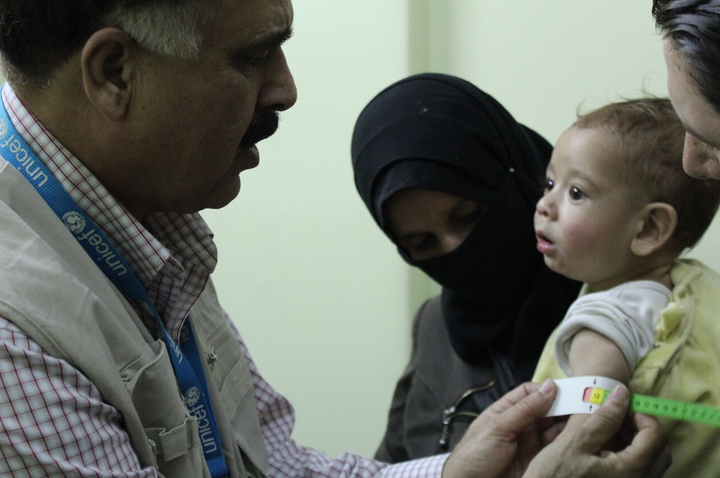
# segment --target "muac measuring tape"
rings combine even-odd
[[[620,382],[608,378],[591,376],[554,380],[559,389],[556,399],[546,416],[550,417],[582,413],[589,414],[600,408],[611,392]],[[720,427],[720,409],[707,406],[631,393],[630,411],[682,421],[692,422],[707,426]]]

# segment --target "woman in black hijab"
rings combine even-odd
[[[412,358],[397,386],[390,413],[387,432],[375,458],[392,463],[452,451],[475,416],[515,386],[530,379],[546,340],[579,292],[580,285],[548,270],[537,250],[532,218],[552,148],[540,135],[518,123],[495,99],[460,78],[438,74],[421,74],[399,81],[378,94],[360,114],[352,140],[352,156],[357,190],[379,226],[398,247],[400,255],[411,265],[420,268],[443,287],[441,296],[426,302],[415,317]]]

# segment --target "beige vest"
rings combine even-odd
[[[67,362],[85,375],[99,390],[105,402],[113,406],[122,414],[124,427],[142,466],[155,466],[167,478],[197,478],[210,476],[203,458],[201,441],[212,438],[206,431],[207,422],[201,412],[191,417],[180,394],[164,342],[153,338],[126,300],[103,274],[35,190],[9,163],[0,158],[0,316],[11,321],[50,354]],[[268,460],[255,406],[252,383],[247,364],[230,328],[223,319],[213,286],[210,282],[190,314],[202,358],[213,350],[218,359],[211,367],[204,364],[210,394],[221,437],[224,454],[231,477],[261,477],[267,475]]]

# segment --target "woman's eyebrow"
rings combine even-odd
[[[477,201],[470,199],[464,198],[459,201],[446,212],[451,216],[456,214],[466,207],[468,204],[476,207],[473,212],[477,210],[485,210],[488,208]]]

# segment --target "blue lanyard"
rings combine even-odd
[[[77,204],[21,137],[9,117],[1,98],[2,106],[0,113],[0,155],[20,172],[38,192],[57,216],[65,225],[77,241],[103,272],[124,295],[139,305],[143,310],[152,315],[164,337],[179,387],[183,395],[189,413],[197,419],[199,434],[206,463],[213,478],[229,476],[222,449],[221,441],[209,396],[201,358],[189,320],[185,324],[188,339],[180,347],[169,335],[147,293],[126,262],[101,230]]]

